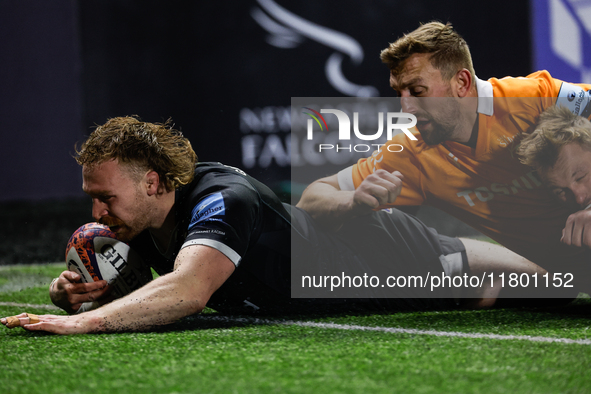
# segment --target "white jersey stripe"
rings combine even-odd
[[[241,256],[236,252],[228,246],[218,241],[204,238],[198,239],[193,239],[186,242],[182,245],[181,249],[182,249],[188,246],[197,245],[202,245],[211,247],[221,252],[233,262],[237,268],[241,260]]]
[[[352,175],[353,165],[342,170],[337,174],[338,180],[338,182],[340,190],[347,191],[353,191],[356,189],[355,188]]]

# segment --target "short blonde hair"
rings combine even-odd
[[[79,149],[76,149],[76,160],[80,166],[92,167],[112,159],[116,159],[127,166],[132,177],[137,177],[151,170],[156,171],[169,192],[192,181],[197,160],[197,156],[193,150],[189,141],[184,137],[180,131],[174,129],[170,119],[163,124],[143,122],[136,117],[130,117],[110,118],[105,124],[97,127]]]
[[[433,21],[422,25],[412,32],[404,35],[381,52],[380,59],[389,66],[392,74],[397,75],[401,70],[406,60],[414,54],[431,54],[430,59],[432,65],[441,72],[443,78],[449,80],[460,70],[464,68],[468,70],[474,80],[475,76],[471,55],[466,41],[455,31],[450,23],[445,24]]]
[[[571,143],[575,143],[582,146],[591,147],[591,122],[586,118],[573,114],[568,108],[561,106],[552,106],[542,113],[533,132],[525,137],[521,142],[517,151],[522,163],[532,167],[539,171],[544,172],[553,167],[556,163],[562,147]]]

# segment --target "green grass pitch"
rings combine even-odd
[[[502,309],[474,311],[421,312],[292,319],[285,321],[275,318],[263,319],[223,317],[214,313],[187,318],[158,332],[68,336],[63,337],[0,327],[0,387],[7,393],[340,393],[591,393],[591,300],[582,298],[567,307],[536,309]],[[63,264],[57,265],[0,267],[0,317],[25,311],[40,314],[61,312],[38,307],[50,304],[46,289],[50,280],[61,272]]]

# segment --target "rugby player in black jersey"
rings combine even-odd
[[[160,276],[132,293],[113,301],[108,296],[108,287],[105,281],[82,283],[78,274],[66,270],[50,286],[50,295],[53,303],[72,314],[68,316],[43,315],[33,325],[26,314],[18,315],[20,326],[28,330],[39,330],[62,334],[125,331],[141,331],[172,323],[183,317],[201,312],[206,305],[220,312],[244,314],[250,311],[288,313],[315,310],[337,311],[345,308],[395,310],[399,308],[446,308],[455,306],[456,295],[447,287],[429,299],[428,289],[399,287],[387,298],[377,288],[375,297],[343,299],[291,298],[293,283],[291,264],[302,264],[317,269],[312,275],[343,270],[371,272],[376,266],[385,267],[390,274],[421,274],[443,272],[450,276],[505,272],[544,274],[544,270],[502,247],[472,240],[461,240],[439,235],[414,218],[399,211],[377,212],[345,224],[338,232],[320,229],[305,212],[281,202],[270,189],[238,169],[217,163],[199,163],[189,141],[167,124],[152,124],[130,117],[111,119],[93,132],[77,153],[77,161],[82,166],[83,189],[93,200],[92,216],[116,233],[119,239],[129,243]],[[464,288],[461,297],[471,297],[472,307],[492,306],[500,288],[485,285],[479,288]],[[87,312],[75,314],[84,302],[99,301],[103,306]]]

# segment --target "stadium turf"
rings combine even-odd
[[[33,393],[294,393],[393,393],[591,393],[591,339],[588,334],[591,323],[591,301],[582,297],[570,306],[559,308],[502,309],[478,311],[421,312],[348,316],[271,318],[231,317],[211,313],[185,319],[158,332],[87,335],[65,337],[0,327],[0,384],[4,392]],[[5,316],[26,311],[39,314],[60,312],[43,308],[50,303],[47,293],[48,282],[62,270],[62,264],[52,265],[4,267],[0,269],[0,315]]]

